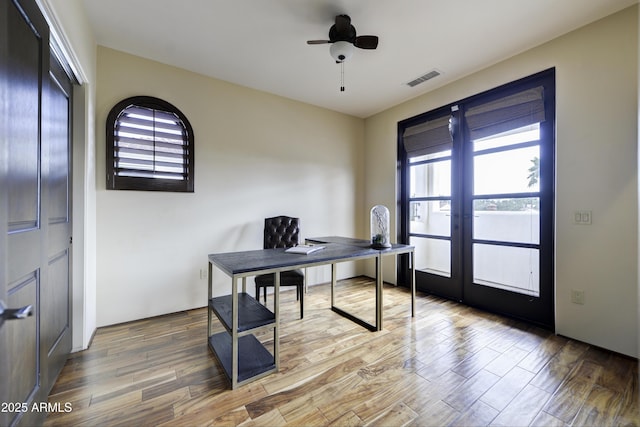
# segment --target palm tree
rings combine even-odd
[[[532,187],[538,183],[539,177],[539,159],[536,155],[531,161],[534,164],[527,170],[531,173],[527,177],[529,181],[528,183],[528,187]]]

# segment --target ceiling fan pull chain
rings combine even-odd
[[[343,92],[345,91],[344,80],[344,61],[340,63],[341,69],[341,84],[340,91]]]

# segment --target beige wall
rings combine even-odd
[[[363,120],[206,77],[106,48],[98,47],[98,82],[96,116],[97,142],[97,324],[102,326],[206,305],[207,281],[200,278],[199,271],[207,268],[207,253],[261,249],[264,217],[285,214],[300,217],[303,236],[335,234],[358,235],[362,227],[361,219],[364,125]],[[120,100],[133,95],[150,95],[169,101],[186,115],[195,131],[195,194],[105,190],[105,123],[108,112]],[[216,269],[213,277],[216,294],[229,293],[230,279]],[[311,269],[308,275],[311,283],[328,280],[324,269]],[[353,274],[352,266],[339,269],[343,275]]]
[[[638,232],[637,181],[638,12],[636,6],[616,14],[369,118],[365,122],[365,206],[382,203],[390,207],[395,206],[397,122],[416,115],[551,67],[556,67],[556,143],[556,258],[555,262],[556,332],[628,355],[638,356]],[[590,226],[572,224],[574,210],[592,210],[593,222]],[[570,302],[571,289],[585,290],[585,305],[577,305]],[[385,269],[390,275],[394,270],[392,266]]]

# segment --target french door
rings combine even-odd
[[[399,124],[400,241],[416,246],[416,280],[418,289],[492,311],[527,320],[550,328],[554,326],[553,295],[554,110],[554,71],[550,70],[404,121]],[[401,279],[406,273],[408,266],[401,262],[399,274]]]

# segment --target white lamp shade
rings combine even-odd
[[[353,54],[354,47],[351,43],[344,41],[338,41],[333,43],[330,47],[330,53],[333,58],[338,62],[342,62],[348,60]]]

